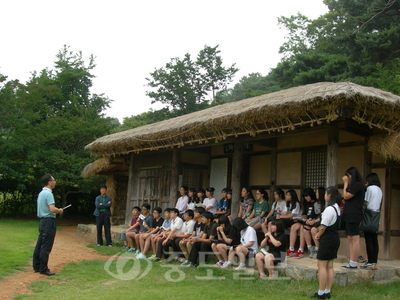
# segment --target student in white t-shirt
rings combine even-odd
[[[186,186],[181,186],[179,191],[181,196],[177,201],[175,208],[178,209],[180,218],[183,215],[187,208],[189,199],[187,195],[188,187]]]
[[[207,211],[213,214],[217,211],[217,207],[218,205],[217,201],[213,196],[213,194],[215,190],[213,187],[210,187],[206,189],[206,197],[203,202],[203,206],[205,209]]]
[[[367,189],[365,195],[365,201],[367,205],[366,210],[372,211],[378,213],[380,212],[381,205],[382,199],[382,191],[380,187],[381,184],[378,175],[375,173],[370,173],[366,178],[367,183],[366,184]],[[379,250],[378,239],[378,235],[377,231],[373,232],[369,232],[364,230],[364,234],[366,246],[368,261],[365,265],[361,266],[361,268],[366,269],[370,269],[374,270],[378,269],[377,264],[378,254]]]
[[[245,259],[247,257],[254,257],[258,250],[258,245],[256,231],[250,226],[243,219],[238,217],[233,222],[233,228],[237,231],[235,232],[240,232],[241,237],[240,240],[241,244],[236,247],[231,247],[229,251],[228,260],[223,264],[222,268],[228,268],[232,265],[234,256],[236,255],[239,257],[240,263],[238,267],[234,270],[246,270]]]
[[[276,219],[276,216],[280,215],[286,211],[286,206],[285,195],[282,189],[278,187],[274,191],[273,196],[275,201],[272,205],[271,209],[267,216],[266,215],[265,220],[261,225],[261,227],[265,235],[269,230],[270,232],[270,226],[267,226],[269,222]]]

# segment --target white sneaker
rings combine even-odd
[[[221,268],[227,269],[228,268],[232,266],[232,263],[230,261],[226,261]]]
[[[139,259],[146,259],[147,258],[144,254],[140,253],[136,255],[136,258]]]
[[[239,266],[235,268],[236,271],[245,270],[247,269],[245,264],[239,264]]]

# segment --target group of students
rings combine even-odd
[[[183,186],[180,189],[180,196],[174,208],[166,209],[162,219],[161,208],[156,207],[150,215],[150,205],[146,204],[132,209],[133,218],[130,227],[121,234],[127,248],[126,252],[133,252],[139,260],[145,258],[151,245],[154,253],[148,259],[160,262],[176,262],[181,264],[183,268],[191,268],[204,263],[207,254],[213,252],[218,259],[214,267],[229,268],[234,264],[234,257],[238,256],[239,264],[234,270],[244,270],[246,257],[255,257],[257,268],[261,279],[273,278],[275,265],[289,257],[302,258],[307,248],[310,258],[316,256],[318,262],[320,286],[318,292],[311,298],[324,299],[329,298],[333,279],[333,260],[337,257],[340,241],[338,233],[339,223],[344,221],[350,247],[350,262],[341,268],[348,269],[357,268],[357,260],[360,250],[360,224],[363,218],[363,206],[365,200],[367,210],[380,211],[382,196],[378,174],[372,173],[367,176],[365,186],[358,170],[353,167],[348,169],[342,179],[344,184],[343,198],[336,187],[319,188],[315,191],[311,188],[304,189],[301,194],[301,202],[294,190],[283,191],[280,187],[273,190],[274,201],[270,209],[267,192],[261,188],[256,190],[254,198],[249,188],[242,188],[237,218],[231,216],[231,190],[227,188],[222,190],[222,199],[218,202],[214,197],[214,188],[196,191]],[[376,269],[378,251],[377,232],[364,232],[367,248],[368,261],[361,268]],[[259,243],[256,232],[259,228],[264,232],[264,239]],[[289,229],[290,234],[288,246],[284,229]],[[298,250],[294,247],[299,234],[300,244]]]

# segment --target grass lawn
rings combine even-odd
[[[13,272],[21,270],[28,265],[30,259],[33,253],[33,246],[31,246],[35,241],[38,235],[38,221],[14,220],[4,219],[0,219],[0,227],[1,237],[0,254],[1,260],[0,267],[0,280],[5,276],[13,273]]]
[[[287,280],[279,280],[263,281],[258,278],[258,273],[243,275],[238,275],[246,273],[219,269],[211,267],[183,270],[175,264],[165,264],[155,263],[145,260],[133,260],[133,255],[122,253],[119,247],[95,247],[95,243],[88,246],[104,254],[112,256],[108,261],[97,260],[69,263],[55,276],[44,278],[40,281],[33,283],[30,287],[35,293],[31,295],[18,295],[16,299],[130,299],[190,299],[282,299],[286,300],[307,299],[318,289],[318,282],[311,282]],[[33,247],[28,245],[33,243],[37,236],[38,221],[0,220],[0,229],[2,233],[0,252],[1,258],[0,267],[0,276],[5,276],[27,265],[32,255]],[[366,281],[366,283],[344,287],[334,286],[332,290],[332,299],[399,299],[400,291],[400,284],[394,283],[378,286]]]
[[[95,260],[67,264],[64,269],[55,276],[32,284],[31,289],[36,292],[32,295],[20,295],[16,299],[148,299],[225,299],[283,299],[287,300],[308,299],[318,288],[318,282],[311,282],[287,280],[277,280],[265,281],[258,279],[258,273],[247,274],[230,270],[224,270],[211,267],[202,267],[195,269],[182,269],[176,264],[165,264],[155,263],[145,260],[133,260],[133,255],[119,252],[119,248],[100,247],[97,249],[110,255],[117,254],[108,261]],[[400,285],[396,283],[376,286],[371,283],[365,283],[346,287],[333,287],[332,294],[332,299],[397,299],[400,292]]]

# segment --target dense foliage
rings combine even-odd
[[[0,99],[0,214],[12,214],[16,212],[30,214],[35,211],[35,201],[38,193],[41,189],[41,177],[47,173],[52,173],[58,182],[54,193],[63,206],[67,202],[80,201],[85,193],[90,193],[97,185],[96,178],[89,180],[83,179],[80,175],[84,167],[93,160],[89,152],[84,150],[84,146],[91,142],[98,137],[108,134],[115,126],[115,121],[104,116],[104,111],[112,101],[105,96],[90,93],[93,76],[91,72],[95,65],[93,56],[89,57],[89,62],[86,66],[81,52],[73,53],[65,46],[57,55],[54,70],[45,69],[38,73],[34,72],[28,82],[24,84],[14,80],[7,81],[6,76],[1,75]]]

